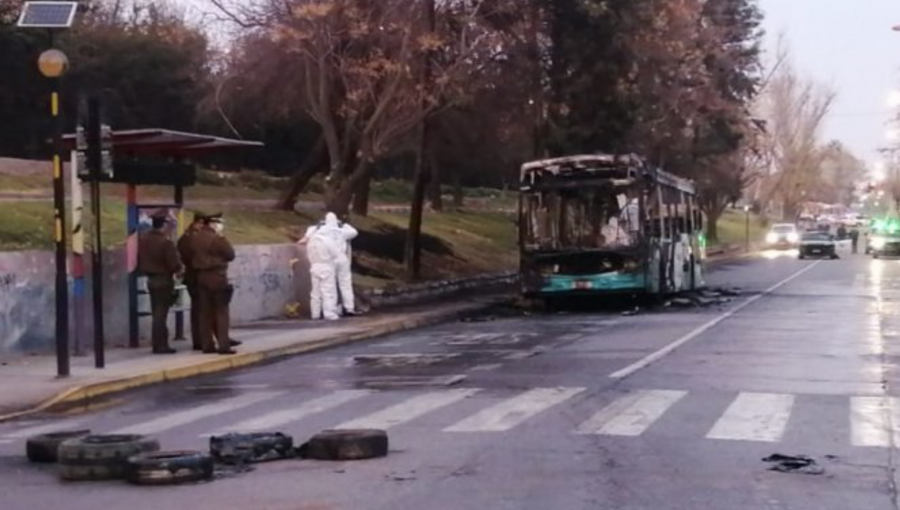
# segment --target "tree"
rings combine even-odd
[[[693,168],[691,175],[699,184],[700,204],[708,220],[707,234],[710,241],[718,241],[717,224],[727,205],[740,198],[748,184],[758,176],[754,168],[763,153],[759,138],[764,134],[761,123],[751,117],[751,106],[756,98],[762,81],[760,60],[760,25],[762,16],[753,0],[709,0],[704,4],[700,20],[704,68],[709,80],[709,94],[699,110],[692,150]]]
[[[764,198],[766,205],[775,199],[781,201],[783,218],[795,218],[800,212],[800,206],[807,199],[806,195],[820,175],[820,170],[826,154],[823,150],[821,135],[825,119],[834,102],[835,94],[827,88],[798,74],[788,58],[783,58],[783,63],[773,77],[763,96],[761,109],[765,117],[769,138],[768,149],[771,153],[772,171]]]

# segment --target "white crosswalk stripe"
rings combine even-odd
[[[304,402],[296,407],[280,410],[242,421],[228,427],[224,427],[212,433],[212,435],[220,435],[230,432],[256,432],[266,430],[271,430],[289,423],[299,421],[307,417],[327,411],[369,395],[372,393],[366,390],[341,390],[325,396]]]
[[[530,418],[583,392],[586,388],[538,388],[526,392],[497,404],[445,429],[446,432],[500,432],[510,430]]]
[[[851,441],[854,446],[875,447],[889,447],[900,444],[900,406],[897,399],[884,397],[852,397],[851,402],[850,422],[851,428]]]
[[[622,436],[639,436],[644,432],[671,407],[688,394],[684,391],[652,390],[640,390],[624,396],[616,400],[581,425],[576,431],[581,434],[588,434]]]
[[[741,441],[776,442],[782,438],[792,411],[795,396],[784,394],[752,393],[741,393],[733,402],[706,436],[710,439]]]
[[[112,434],[157,434],[207,418],[233,411],[266,401],[284,394],[283,392],[257,392],[241,395],[236,397],[171,414],[167,414],[159,418],[118,429]]]
[[[31,436],[50,433],[78,429],[85,420],[67,420],[67,421],[47,423],[23,428],[7,434],[2,434],[5,439],[19,439],[26,438]]]
[[[341,429],[386,429],[415,419],[428,413],[455,403],[476,394],[479,390],[475,389],[455,389],[453,390],[432,392],[413,397],[403,402],[370,415],[343,423],[334,428]]]

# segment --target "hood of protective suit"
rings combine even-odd
[[[331,228],[336,228],[340,225],[336,214],[330,212],[325,215],[325,226]]]

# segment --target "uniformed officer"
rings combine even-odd
[[[199,294],[197,284],[197,274],[192,262],[193,242],[195,238],[195,234],[202,228],[205,214],[196,211],[192,223],[186,228],[184,233],[179,240],[177,246],[181,259],[185,269],[183,281],[187,288],[191,301],[190,319],[191,325],[191,336],[194,350],[200,351],[204,348],[201,342],[199,306]]]
[[[177,352],[169,346],[169,334],[167,326],[169,311],[175,300],[175,277],[183,272],[183,268],[175,244],[170,240],[165,231],[168,222],[168,211],[160,210],[151,215],[152,229],[140,235],[138,254],[139,254],[138,267],[140,272],[147,277],[147,287],[150,297],[152,321],[152,353],[157,354],[172,354]]]
[[[229,308],[233,293],[233,288],[229,283],[227,275],[228,266],[235,258],[235,251],[223,234],[224,224],[221,213],[206,216],[203,220],[202,226],[192,237],[192,248],[191,263],[196,272],[199,303],[200,326],[199,332],[204,353],[232,354],[237,353],[231,347],[229,340]],[[213,340],[214,332],[218,346],[217,350]]]

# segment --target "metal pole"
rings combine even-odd
[[[69,298],[68,293],[65,195],[62,156],[64,150],[62,137],[64,128],[60,102],[60,78],[51,78],[51,114],[53,121],[54,147],[53,156],[53,188],[56,273],[55,291],[56,295],[56,335],[57,369],[58,377],[68,377],[70,373],[69,328]]]
[[[184,188],[182,184],[177,184],[175,187],[174,200],[175,204],[178,208],[177,224],[176,231],[176,241],[184,233],[185,229],[184,198]],[[185,316],[184,311],[180,310],[175,313],[175,340],[186,340],[185,335]]]
[[[95,368],[100,369],[105,368],[105,331],[103,305],[103,258],[101,189],[102,157],[92,157],[90,192],[91,196],[91,213],[93,221],[92,250],[92,300],[94,331],[94,346]],[[91,141],[95,144],[102,143],[98,134],[103,123],[100,102],[97,97],[90,97],[89,102],[89,129]],[[89,149],[101,154],[100,147],[93,147]]]
[[[91,183],[91,199],[92,215],[94,222],[93,234],[92,267],[92,273],[94,340],[95,368],[100,369],[105,368],[105,335],[103,305],[103,257],[101,203],[101,198],[99,176],[99,169],[92,169],[96,173]]]
[[[138,305],[137,272],[139,215],[137,203],[137,190],[136,185],[130,183],[127,187],[127,210],[128,232],[127,247],[128,295],[129,325],[129,348],[136,348],[140,347]]]

